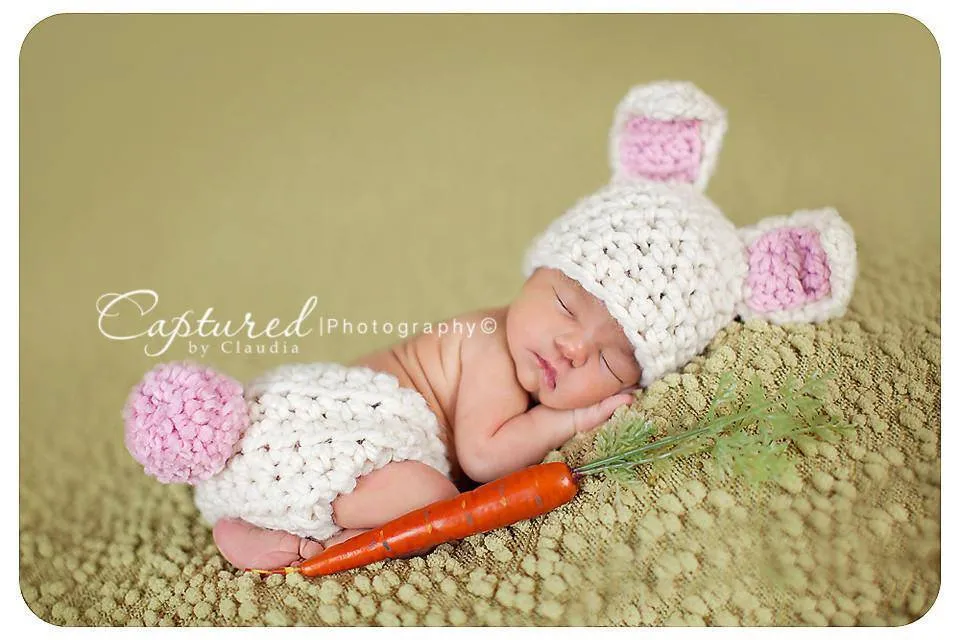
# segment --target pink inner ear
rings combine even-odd
[[[621,166],[631,177],[641,177],[659,181],[678,180],[692,183],[696,179],[701,159],[702,147],[699,130],[701,121],[688,119],[670,120],[657,120],[643,116],[631,118],[627,123],[620,138],[619,149]]]
[[[817,230],[810,227],[791,228],[783,227],[765,233],[748,248],[749,273],[747,280],[751,292],[747,303],[754,311],[765,312],[792,309],[815,301],[829,295],[831,270]]]

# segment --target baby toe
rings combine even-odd
[[[299,546],[299,554],[301,558],[306,559],[312,558],[324,550],[324,546],[319,542],[310,538],[301,538]]]

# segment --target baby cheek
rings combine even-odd
[[[620,389],[620,383],[614,379],[606,380],[597,372],[591,372],[584,370],[576,371],[577,378],[571,381],[571,391],[578,406],[587,406],[597,403],[614,394]]]

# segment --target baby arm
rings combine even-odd
[[[455,444],[460,465],[464,472],[476,482],[488,482],[514,471],[541,462],[547,453],[568,441],[576,434],[591,430],[603,424],[618,406],[632,401],[630,393],[613,396],[589,407],[567,410],[560,410],[538,405],[527,411],[528,395],[517,383],[509,384],[516,376],[510,359],[491,358],[483,366],[463,367],[454,422]]]
[[[590,407],[570,410],[559,410],[539,405],[506,421],[489,436],[481,449],[483,459],[480,477],[471,476],[478,482],[487,482],[519,469],[541,462],[548,452],[561,446],[576,434],[591,430],[604,424],[617,407],[630,402],[630,397],[614,396]]]

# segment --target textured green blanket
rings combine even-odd
[[[935,43],[921,25],[902,16],[58,16],[31,32],[22,54],[20,581],[26,603],[43,620],[65,625],[901,625],[922,616],[936,598],[940,580],[940,401],[939,65]],[[95,302],[101,294],[149,287],[161,297],[149,318],[122,318],[129,328],[212,305],[223,318],[295,316],[307,295],[319,295],[318,317],[422,321],[508,300],[518,286],[520,254],[533,232],[606,179],[605,144],[611,111],[629,85],[665,77],[693,80],[730,110],[730,132],[709,193],[738,225],[805,206],[835,205],[856,230],[861,274],[847,317],[818,327],[735,323],[719,334],[702,356],[641,394],[634,408],[669,432],[699,419],[721,372],[760,376],[770,391],[787,376],[834,370],[828,411],[858,428],[842,443],[795,451],[800,480],[752,489],[739,480],[716,480],[697,457],[683,460],[630,489],[594,477],[573,502],[541,518],[438,548],[425,557],[387,562],[321,579],[240,574],[221,559],[186,487],[162,485],[145,476],[123,447],[120,409],[130,387],[157,361],[196,357],[185,338],[154,359],[143,352],[157,340],[110,341],[98,330]],[[272,354],[210,353],[204,360],[243,381],[284,361],[345,360],[398,339],[398,335],[315,334]],[[577,463],[592,455],[592,438],[581,438],[549,456]]]

